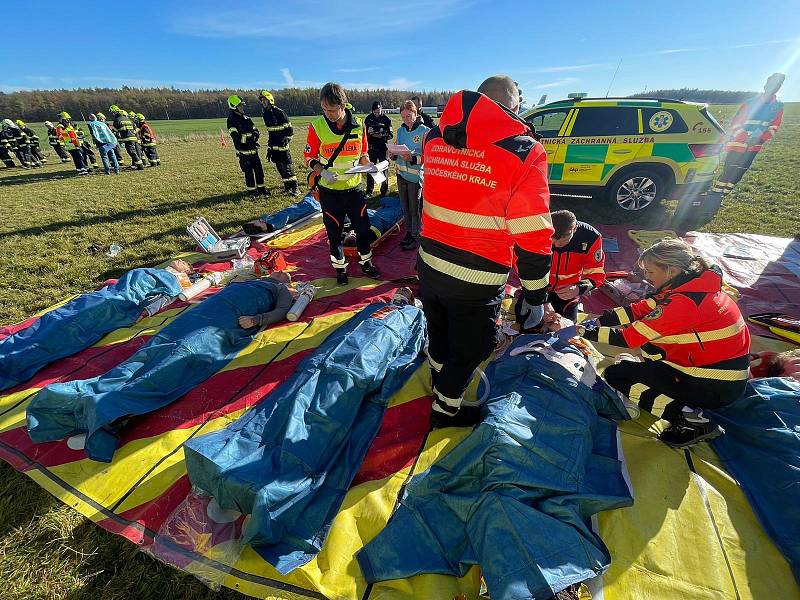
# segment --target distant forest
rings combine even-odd
[[[261,113],[256,90],[212,90],[193,91],[170,88],[155,88],[145,89],[124,87],[120,89],[101,88],[66,90],[40,90],[0,93],[0,118],[20,119],[27,121],[55,120],[59,112],[66,111],[74,118],[84,120],[90,113],[103,112],[108,114],[110,104],[116,104],[125,109],[143,113],[149,119],[194,119],[223,117],[227,115],[227,97],[233,94],[240,95],[248,104],[247,112],[252,116]],[[434,106],[446,102],[452,93],[447,91],[419,92],[383,89],[363,91],[348,91],[348,97],[358,113],[370,112],[373,101],[378,100],[386,107],[398,107],[401,102],[415,95],[421,96],[424,106]],[[312,115],[320,113],[318,88],[288,88],[272,91],[277,104],[290,115]]]
[[[666,89],[643,92],[631,95],[630,97],[637,98],[659,98],[672,99],[715,104],[740,104],[757,95],[760,92],[716,90],[710,89],[683,88],[681,89]]]

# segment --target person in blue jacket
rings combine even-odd
[[[120,168],[115,151],[117,144],[117,139],[106,123],[98,120],[95,114],[90,114],[88,124],[91,135],[99,151],[103,165],[104,173],[109,176],[112,169],[116,174],[120,174]]]
[[[407,233],[401,244],[401,248],[408,251],[417,249],[420,245],[419,237],[421,231],[422,209],[421,175],[422,161],[422,151],[425,134],[430,130],[423,122],[418,113],[416,105],[410,99],[401,104],[401,117],[403,122],[397,133],[397,145],[404,145],[409,149],[397,155],[390,153],[392,159],[396,161],[397,180],[398,190],[406,221]]]

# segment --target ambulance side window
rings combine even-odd
[[[644,134],[661,133],[667,133],[671,134],[680,133],[685,133],[689,130],[685,121],[677,111],[671,109],[651,108],[642,108]],[[665,118],[666,115],[671,116],[671,120],[669,117]]]
[[[537,133],[546,138],[556,137],[567,116],[568,109],[544,112],[529,116],[526,120],[533,125]]]
[[[591,136],[634,135],[638,133],[638,114],[636,108],[622,107],[581,107],[579,113],[571,132],[571,137]]]

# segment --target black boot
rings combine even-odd
[[[704,440],[708,440],[722,436],[725,432],[723,428],[710,422],[709,420],[702,417],[702,412],[700,412],[700,420],[689,420],[683,417],[677,419],[658,436],[661,441],[670,446],[676,448],[685,448]]]
[[[380,279],[380,273],[371,262],[372,261],[368,261],[361,265],[361,270],[364,275],[371,278],[376,279]]]
[[[257,186],[257,195],[265,197],[269,197],[269,191],[267,190],[265,186]]]
[[[336,269],[337,277],[337,285],[347,285],[349,282],[349,280],[345,269]]]

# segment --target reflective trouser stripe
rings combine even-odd
[[[694,377],[706,379],[717,379],[723,381],[740,381],[748,379],[750,369],[738,370],[721,369],[702,367],[688,367],[676,364],[665,360],[663,362],[681,372]]]
[[[482,285],[494,285],[499,286],[505,284],[508,278],[508,273],[503,274],[473,269],[452,263],[448,261],[435,256],[431,255],[420,248],[419,253],[420,258],[430,267],[454,278],[470,283]]]

